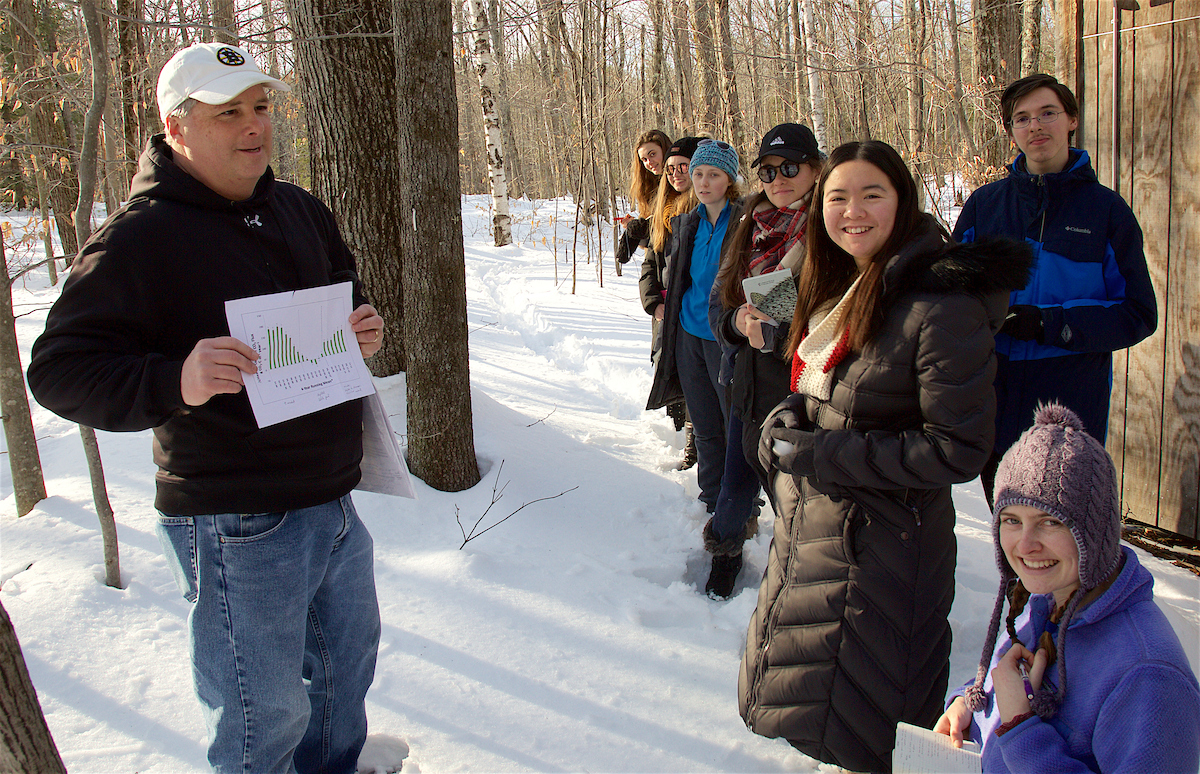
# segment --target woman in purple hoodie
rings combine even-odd
[[[1035,423],[1003,457],[996,476],[993,529],[1001,586],[977,675],[953,694],[934,730],[950,735],[958,746],[966,736],[982,745],[983,772],[1142,772],[1195,774],[1200,766],[1200,689],[1178,638],[1153,599],[1153,578],[1129,547],[1120,546],[1120,515],[1114,466],[1102,445],[1085,432],[1076,413],[1053,403],[1036,411]],[[1005,635],[996,644],[1005,598],[1010,602]]]

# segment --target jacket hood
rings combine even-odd
[[[139,168],[131,184],[129,198],[166,199],[206,209],[219,210],[246,210],[259,206],[270,199],[275,182],[270,166],[257,183],[254,193],[249,199],[239,202],[234,202],[220,195],[190,175],[175,162],[173,149],[165,142],[165,135],[159,134],[150,138],[139,160]]]
[[[999,237],[958,244],[948,241],[932,216],[928,216],[924,232],[890,261],[885,273],[885,292],[891,295],[913,290],[944,292],[964,292],[980,297],[999,292],[1006,293],[1023,288],[1027,283],[1034,259],[1030,248],[1025,242]]]

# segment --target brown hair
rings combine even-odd
[[[741,280],[747,276],[750,261],[753,231],[756,223],[752,215],[768,198],[765,191],[760,191],[747,202],[743,210],[743,215],[732,238],[728,252],[723,258],[716,282],[721,283],[721,300],[724,307],[728,309],[737,308],[746,301],[742,287]],[[824,162],[820,159],[809,159],[801,163],[808,164],[819,176]]]
[[[655,175],[642,164],[638,151],[644,144],[659,144],[664,164],[667,153],[672,143],[665,133],[657,129],[652,129],[644,132],[636,139],[630,171],[630,183],[629,192],[630,200],[637,206],[640,217],[647,217],[653,206],[657,188],[663,175]]]
[[[1015,81],[1006,88],[1000,98],[1001,117],[1006,132],[1012,137],[1012,118],[1017,102],[1030,93],[1040,88],[1047,88],[1055,93],[1069,117],[1078,119],[1079,115],[1078,101],[1071,90],[1052,76],[1040,73],[1035,73]],[[1074,130],[1068,133],[1068,142],[1073,142]]]
[[[798,279],[798,299],[788,342],[788,352],[794,354],[812,316],[827,303],[841,298],[859,274],[855,260],[833,241],[826,228],[823,215],[825,185],[833,170],[844,163],[856,160],[866,161],[884,173],[899,196],[893,230],[879,251],[874,255],[851,299],[845,323],[851,349],[859,353],[876,332],[883,318],[882,277],[887,261],[919,231],[923,218],[919,208],[915,182],[904,161],[893,147],[880,140],[844,143],[832,152],[814,189],[807,228],[807,255]]]

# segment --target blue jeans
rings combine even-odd
[[[353,772],[367,733],[365,696],[373,678],[381,628],[373,572],[373,542],[348,496],[314,507],[276,513],[179,516],[161,514],[156,529],[180,589],[193,606],[189,616],[190,646],[195,689],[203,709],[209,734],[208,763],[219,773]]]
[[[713,517],[713,530],[717,538],[722,541],[740,534],[755,511],[755,500],[760,488],[759,476],[748,462],[743,450],[744,427],[741,418],[734,412],[730,412],[726,436],[727,444],[719,495]]]

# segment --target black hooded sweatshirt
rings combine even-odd
[[[276,181],[268,168],[248,201],[230,202],[186,173],[175,162],[162,134],[151,139],[142,155],[127,204],[111,216],[83,247],[32,351],[27,380],[37,402],[65,418],[106,431],[137,431],[154,427],[153,458],[158,466],[156,508],[174,515],[271,512],[314,506],[347,494],[360,480],[362,401],[355,400],[259,430],[245,391],[214,396],[202,406],[188,407],[182,400],[180,379],[183,362],[200,339],[230,335],[223,304],[226,300],[354,281],[354,306],[366,302],[358,287],[354,261],[340,235],[331,212],[316,197],[293,185]]]

